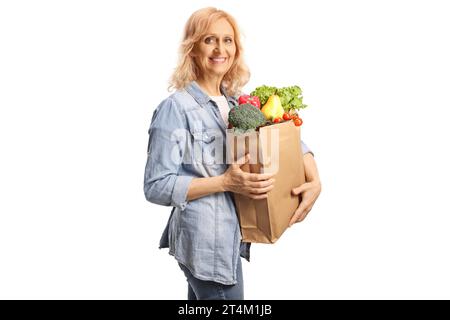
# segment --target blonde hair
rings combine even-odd
[[[223,18],[229,22],[233,29],[235,34],[234,39],[236,47],[235,57],[233,63],[228,71],[224,76],[221,84],[226,90],[228,95],[238,95],[245,84],[249,81],[250,73],[246,65],[243,60],[243,48],[241,42],[239,29],[234,18],[224,11],[211,7],[207,7],[194,12],[188,20],[185,26],[183,38],[180,46],[179,53],[180,54],[178,64],[169,82],[169,90],[173,88],[179,89],[183,89],[192,81],[197,80],[200,71],[193,58],[190,54],[196,45],[206,33],[211,23]]]

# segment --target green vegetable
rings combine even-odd
[[[297,110],[302,109],[307,107],[307,105],[303,104],[302,89],[298,86],[294,86],[279,88],[262,85],[264,86],[257,87],[250,95],[259,97],[262,106],[266,103],[268,99],[271,95],[275,94],[279,96],[284,110],[288,112],[292,110]]]
[[[269,97],[274,94],[277,90],[277,88],[264,85],[263,86],[257,87],[254,91],[249,94],[252,96],[258,96],[260,100],[261,106],[265,105]]]
[[[229,112],[228,118],[229,122],[237,131],[241,133],[250,130],[254,129],[265,124],[266,120],[263,114],[260,109],[256,107],[251,104],[247,103],[248,104],[242,104],[238,106],[233,107]]]

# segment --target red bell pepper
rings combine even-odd
[[[251,104],[256,107],[259,108],[261,107],[259,97],[255,96],[245,95],[241,95],[238,100],[239,105],[248,103]]]

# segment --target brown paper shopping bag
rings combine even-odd
[[[242,166],[243,171],[255,173],[276,173],[274,187],[268,194],[268,198],[260,200],[254,200],[239,194],[233,194],[239,218],[243,242],[266,243],[273,243],[277,241],[286,229],[292,216],[299,204],[299,197],[291,194],[292,189],[299,186],[305,182],[303,159],[300,141],[300,129],[291,121],[281,123],[263,127],[254,132],[238,135],[231,130],[227,131],[227,151],[228,161],[235,162],[239,159],[243,158],[246,153],[250,153],[251,158],[250,163]]]

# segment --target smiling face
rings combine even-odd
[[[201,71],[203,77],[223,77],[230,68],[232,66],[236,52],[236,46],[234,38],[234,31],[231,25],[226,19],[222,18],[214,22],[212,22],[205,34],[197,44],[192,53],[193,56],[197,65]]]

